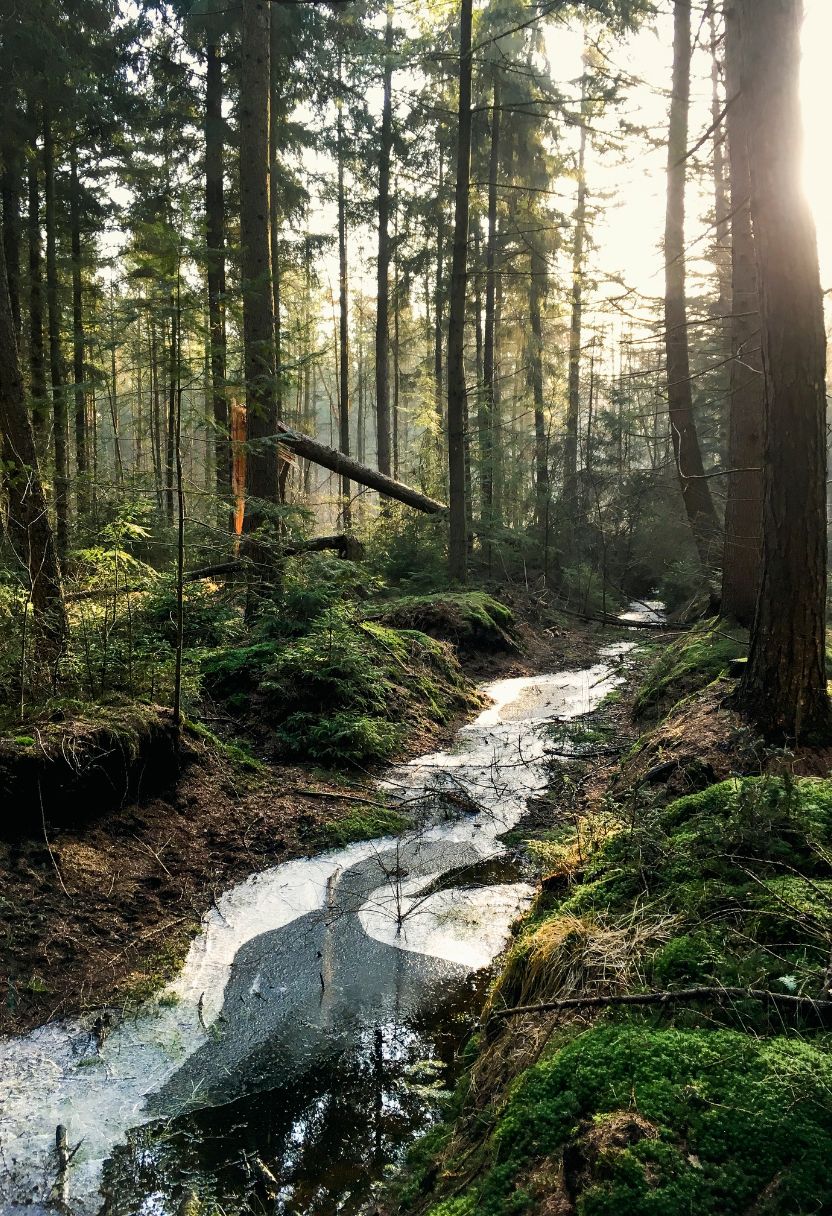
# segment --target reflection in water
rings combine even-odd
[[[392,770],[382,785],[388,797],[422,809],[421,826],[401,839],[367,842],[263,871],[225,893],[206,916],[180,976],[136,1017],[121,1022],[99,1048],[84,1021],[48,1025],[22,1039],[0,1040],[0,1212],[61,1210],[55,1199],[55,1128],[65,1124],[73,1154],[67,1180],[72,1216],[110,1211],[115,1216],[174,1216],[190,1192],[224,1212],[265,1211],[326,1216],[356,1212],[387,1165],[436,1117],[440,1091],[456,1078],[454,1052],[466,1037],[468,1012],[479,1007],[485,967],[505,942],[510,924],[532,893],[506,859],[499,835],[516,824],[530,799],[546,788],[550,723],[586,715],[621,680],[616,665],[634,643],[618,643],[600,650],[598,665],[579,671],[500,681],[486,688],[494,704],[458,734],[455,747]]]
[[[449,997],[439,998],[429,1012],[407,1020],[393,1019],[359,1028],[354,1042],[340,1053],[312,1061],[307,1071],[290,1085],[242,1097],[227,1105],[202,1109],[169,1123],[161,1122],[134,1131],[106,1166],[103,1189],[109,1194],[112,1216],[130,1216],[138,1212],[175,1213],[181,1196],[192,1190],[207,1206],[218,1205],[225,1211],[272,1211],[282,1216],[358,1212],[387,1165],[396,1162],[416,1132],[426,1130],[438,1115],[442,1098],[457,1075],[456,1047],[471,1025],[465,1011],[481,1001],[483,980],[469,977]],[[265,1181],[261,1165],[276,1179],[276,1188]]]

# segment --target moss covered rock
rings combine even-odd
[[[401,629],[414,629],[451,644],[463,654],[485,651],[503,651],[514,652],[518,650],[514,618],[510,609],[482,590],[400,598],[395,603],[379,610],[378,619],[391,626]]]

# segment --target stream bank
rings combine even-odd
[[[458,745],[390,772],[379,790],[408,811],[416,801],[425,807],[410,834],[351,846],[337,854],[280,865],[217,897],[181,975],[152,1004],[101,1034],[101,1016],[38,1031],[27,1040],[5,1042],[5,1070],[28,1110],[24,1128],[5,1115],[4,1142],[14,1168],[6,1180],[13,1196],[48,1199],[54,1126],[66,1119],[71,1143],[81,1144],[72,1172],[73,1211],[96,1210],[94,1196],[103,1178],[113,1212],[139,1210],[142,1181],[124,1164],[137,1156],[161,1170],[166,1211],[187,1184],[187,1162],[177,1149],[175,1169],[165,1164],[169,1135],[142,1131],[160,1120],[206,1119],[199,1113],[251,1101],[251,1094],[279,1095],[275,1107],[284,1147],[278,1175],[293,1177],[292,1163],[316,1151],[315,1122],[333,1128],[319,1106],[326,1088],[297,1108],[306,1084],[328,1060],[354,1061],[355,1075],[378,1074],[379,1128],[389,1115],[404,1126],[392,1138],[397,1146],[429,1121],[437,1099],[430,1072],[439,1066],[455,1003],[476,1008],[477,973],[502,946],[508,926],[531,892],[516,873],[494,873],[491,859],[501,851],[497,841],[546,783],[545,723],[584,715],[620,682],[613,668],[623,648],[614,645],[605,663],[555,676],[511,677],[488,688],[494,704],[460,732]],[[248,1193],[240,1160],[269,1188],[248,1149],[234,1158],[235,1194]],[[330,1179],[320,1208],[315,1198],[301,1211],[330,1211],[336,1180]],[[212,1137],[192,1130],[182,1132],[189,1153]],[[407,1085],[389,1084],[389,1065],[407,1074]],[[215,1178],[199,1149],[201,1186]],[[303,1168],[294,1171],[293,1195],[304,1194]],[[415,1122],[400,1114],[417,1095]],[[372,1149],[380,1169],[393,1150]],[[104,1164],[126,1134],[128,1149]],[[352,1168],[364,1179],[368,1162],[363,1158]],[[471,805],[460,816],[461,793]]]

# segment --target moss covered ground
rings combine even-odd
[[[619,1216],[791,1216],[832,1211],[832,1177],[825,1165],[832,1151],[832,1021],[827,1007],[832,939],[832,779],[791,776],[779,760],[779,774],[732,777],[680,798],[663,787],[624,786],[619,779],[578,818],[554,826],[532,846],[545,874],[537,900],[517,931],[490,992],[480,1031],[468,1046],[469,1065],[444,1126],[416,1151],[391,1202],[391,1210],[442,1216]],[[686,697],[693,703],[743,644],[712,625],[686,635],[655,662],[648,678],[653,707]],[[504,1010],[590,997],[598,1004],[505,1015]],[[761,992],[809,999],[789,1007],[751,994]],[[652,1003],[638,1007],[615,1002],[617,998],[650,993]]]

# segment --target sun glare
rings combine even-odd
[[[832,7],[829,0],[807,0],[803,44],[802,88],[805,132],[804,181],[816,220],[823,287],[832,287],[832,142],[829,129],[830,115],[832,108],[832,78],[829,71],[829,49],[832,44]]]

